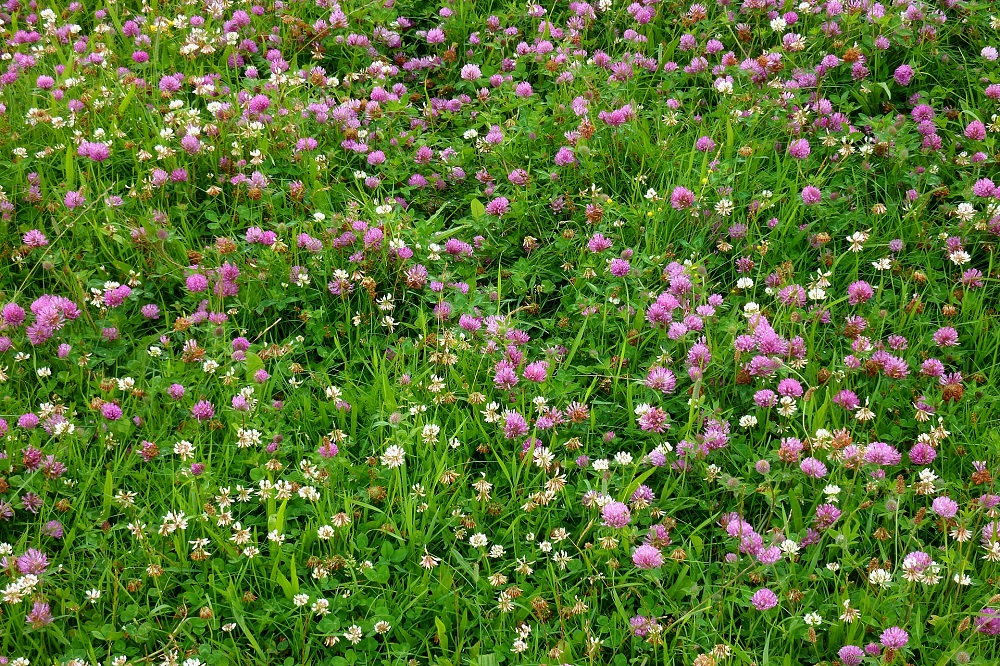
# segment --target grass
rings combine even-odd
[[[466,2],[195,4],[164,0],[144,6],[8,3],[0,14],[0,447],[0,665],[49,664],[499,666],[503,664],[720,665],[994,664],[1000,631],[997,407],[997,184],[998,24],[987,3],[717,5]]]

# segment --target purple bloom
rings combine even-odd
[[[462,79],[468,81],[475,81],[481,77],[482,75],[481,69],[476,65],[471,63],[463,66],[460,74]]]
[[[208,280],[205,276],[199,273],[195,273],[187,277],[186,282],[186,286],[189,291],[193,293],[198,293],[207,289],[209,285]]]
[[[896,68],[893,75],[894,78],[897,83],[902,86],[908,86],[914,74],[913,68],[908,65],[904,64]]]
[[[957,502],[946,496],[942,496],[934,499],[932,503],[932,511],[939,516],[946,518],[952,518],[957,514],[959,506],[958,506]]]
[[[848,287],[848,302],[851,306],[862,304],[869,300],[874,295],[874,291],[872,287],[868,282],[862,280],[851,283]]]
[[[48,240],[42,232],[36,229],[33,229],[24,234],[22,241],[24,245],[30,248],[43,247],[48,245]]]
[[[779,394],[785,397],[801,397],[804,393],[802,386],[797,380],[790,378],[785,378],[779,382],[777,389]]]
[[[696,142],[695,146],[697,151],[704,152],[709,152],[715,148],[716,144],[709,136],[701,136]]]
[[[496,387],[504,390],[508,390],[514,387],[519,381],[516,370],[513,364],[505,360],[501,360],[495,365],[494,383]]]
[[[498,217],[502,216],[510,210],[510,202],[506,197],[497,197],[492,200],[486,205],[485,210],[488,214]]]
[[[214,408],[210,402],[206,400],[202,400],[193,405],[191,412],[193,417],[200,422],[211,419],[215,415]]]
[[[78,155],[82,157],[87,157],[96,162],[102,162],[106,160],[110,157],[110,147],[105,143],[82,141],[78,148]]]
[[[821,530],[829,528],[838,520],[841,515],[841,511],[833,504],[823,504],[817,507],[815,521],[816,527]],[[803,545],[806,543],[803,539]]]
[[[121,408],[117,404],[110,402],[105,402],[101,407],[102,416],[107,419],[114,421],[120,419],[123,413]]]
[[[64,205],[69,209],[73,209],[83,205],[86,201],[86,199],[80,191],[68,191],[64,198]]]
[[[639,615],[630,619],[630,623],[634,636],[642,638],[649,634],[649,620],[643,616]]]
[[[49,563],[46,554],[34,548],[30,548],[23,554],[17,558],[17,569],[23,575],[31,574],[36,575],[40,575],[46,571]]]
[[[890,649],[897,650],[903,647],[907,644],[909,636],[907,632],[899,627],[894,626],[884,630],[880,636],[880,641],[883,647]]]
[[[803,459],[800,464],[800,468],[803,473],[812,478],[824,478],[827,474],[827,468],[822,462],[815,458],[810,457]]]
[[[811,148],[808,140],[803,138],[795,141],[789,146],[789,154],[793,157],[799,159],[804,159],[810,155]]]
[[[530,381],[539,382],[543,382],[546,380],[549,363],[546,361],[538,361],[528,364],[524,371],[524,377]]]
[[[621,502],[610,502],[603,507],[602,512],[602,516],[604,519],[604,525],[615,528],[621,528],[627,526],[631,519],[631,514],[627,505]]]
[[[555,164],[559,166],[565,166],[574,164],[576,160],[574,152],[569,147],[563,146],[555,153],[554,160]]]
[[[52,623],[53,619],[51,613],[49,603],[35,602],[31,611],[25,616],[25,622],[33,629],[39,629]]]
[[[666,368],[659,366],[653,366],[650,369],[644,384],[649,388],[660,391],[665,394],[670,394],[676,388],[676,378],[673,372]]]
[[[624,277],[628,275],[631,269],[629,262],[620,258],[614,258],[609,264],[609,270],[615,277]]]
[[[651,545],[645,544],[638,547],[633,554],[633,562],[638,569],[650,569],[659,568],[663,563],[663,556],[657,548]]]
[[[935,449],[925,442],[919,442],[910,449],[908,455],[912,463],[916,465],[929,465],[937,456]]]
[[[863,660],[864,656],[864,650],[858,646],[850,645],[845,645],[839,650],[838,655],[844,666],[859,666]]]
[[[691,207],[695,202],[695,196],[693,192],[682,186],[676,186],[672,192],[671,197],[671,205],[676,210],[683,210]]]
[[[957,330],[951,327],[942,327],[933,334],[933,342],[940,347],[945,347],[956,346],[958,343],[958,334]]]
[[[754,593],[751,598],[751,602],[757,611],[765,611],[775,607],[778,603],[778,597],[773,591],[767,588],[761,588]]]
[[[980,120],[975,120],[968,124],[964,132],[965,137],[972,140],[984,140],[986,136],[986,129],[984,124]]]
[[[973,194],[980,197],[990,197],[995,196],[997,189],[992,180],[988,178],[983,178],[976,181],[973,186]]]
[[[527,434],[528,430],[527,422],[523,416],[516,412],[510,411],[505,414],[504,419],[504,436],[508,439],[513,439]]]
[[[9,326],[15,327],[19,326],[25,321],[26,313],[22,307],[17,304],[12,302],[5,305],[0,313],[0,318]]]
[[[46,536],[56,539],[61,539],[64,534],[64,529],[62,524],[56,520],[50,520],[42,527],[42,533]]]
[[[866,463],[885,466],[891,466],[899,464],[901,460],[901,454],[892,446],[883,442],[874,442],[865,449],[863,458]]]
[[[595,233],[593,237],[589,240],[588,245],[589,250],[595,254],[612,247],[613,243],[612,241],[608,239],[600,233]]]
[[[993,636],[1000,634],[1000,613],[995,608],[987,607],[980,612],[980,616],[976,618],[976,632]]]
[[[20,416],[18,420],[18,426],[24,429],[33,429],[37,427],[39,423],[39,418],[33,413],[27,413]]]
[[[820,202],[822,198],[822,194],[820,190],[813,186],[807,186],[802,190],[801,197],[805,205],[812,205]]]

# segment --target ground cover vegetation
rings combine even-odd
[[[74,1],[4,0],[0,23],[0,665],[82,664],[581,665],[995,664],[1000,657],[1000,523],[995,246],[1000,235],[1000,18],[990,3],[942,0],[480,2],[223,0]]]

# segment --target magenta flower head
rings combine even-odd
[[[980,197],[994,197],[998,189],[990,178],[983,178],[978,180],[977,180],[973,186],[973,194]]]
[[[249,110],[253,113],[262,113],[268,109],[270,105],[270,99],[265,95],[260,94],[256,95],[249,101],[248,106]]]
[[[51,614],[49,603],[35,602],[31,611],[25,616],[25,622],[33,629],[39,629],[52,623],[54,618]]]
[[[192,407],[192,416],[200,422],[211,419],[215,415],[214,408],[210,402],[206,400],[201,400]]]
[[[1000,634],[1000,612],[993,608],[989,607],[984,607],[980,613],[980,616],[976,618],[976,632],[993,636]]]
[[[936,458],[937,454],[935,450],[930,444],[923,442],[917,442],[910,450],[908,455],[912,463],[918,465],[929,465]]]
[[[751,598],[751,602],[757,611],[766,611],[778,605],[778,597],[773,591],[767,588],[761,588],[755,592]]]
[[[901,628],[894,626],[884,630],[880,636],[880,641],[883,647],[890,649],[896,650],[900,649],[906,645],[909,637],[907,632]]]
[[[554,157],[555,164],[559,166],[565,166],[574,164],[576,160],[574,152],[569,147],[563,146],[557,152]]]
[[[523,416],[516,412],[511,411],[504,414],[504,424],[503,429],[505,438],[509,439],[513,439],[527,434],[528,430],[527,422]]]
[[[939,516],[946,518],[953,518],[957,513],[959,508],[957,502],[946,496],[942,496],[934,499],[932,503],[932,511]]]
[[[704,152],[709,152],[715,148],[716,144],[711,137],[707,136],[701,136],[696,142],[695,146],[697,151]]]
[[[20,326],[25,320],[26,316],[26,311],[16,303],[12,302],[5,305],[0,313],[0,318],[2,318],[4,323],[12,327]]]
[[[631,267],[629,262],[620,258],[614,258],[609,264],[609,270],[615,277],[625,277],[630,273]]]
[[[671,193],[671,205],[676,210],[683,210],[691,207],[695,202],[695,196],[693,192],[682,186],[676,186]]]
[[[525,368],[524,377],[530,381],[539,382],[543,382],[546,380],[549,363],[543,360],[531,363]]]
[[[468,81],[475,81],[482,76],[481,70],[477,65],[469,63],[462,67],[461,72],[461,79]]]
[[[819,460],[812,457],[807,457],[800,464],[801,471],[809,477],[818,479],[826,476],[828,471],[825,465]]]
[[[24,245],[31,248],[48,246],[48,241],[44,234],[39,229],[33,229],[24,234],[22,238]]]
[[[175,400],[180,400],[184,395],[185,391],[184,387],[180,384],[174,382],[167,390],[168,395]]]
[[[119,420],[123,413],[121,409],[117,404],[110,402],[106,402],[101,407],[102,416],[107,419],[112,421]]]
[[[986,129],[984,123],[978,120],[974,120],[968,124],[964,132],[965,137],[969,139],[981,141],[986,138]]]
[[[896,68],[893,77],[897,83],[902,86],[908,86],[914,75],[914,69],[908,65],[904,64]]]
[[[502,216],[510,210],[510,201],[505,197],[500,196],[495,198],[488,203],[485,208],[485,212],[491,215],[498,217]]]
[[[80,191],[72,191],[67,192],[64,198],[64,205],[69,209],[73,209],[83,205],[86,201],[86,199]]]
[[[811,149],[808,139],[798,139],[789,146],[789,154],[796,159],[804,159],[810,155]]]
[[[854,282],[849,285],[847,290],[848,294],[848,301],[849,305],[857,305],[865,303],[874,296],[874,291],[872,287],[868,282],[862,280]]]
[[[49,564],[47,557],[45,553],[34,548],[29,548],[24,554],[17,558],[17,569],[23,575],[31,574],[38,575],[45,572]]]
[[[602,233],[595,233],[593,237],[589,240],[588,245],[589,250],[594,253],[598,253],[604,250],[611,248],[613,244],[611,240],[606,238]]]
[[[933,336],[934,343],[940,347],[956,346],[958,343],[958,334],[957,330],[951,327],[942,327],[935,332]]]
[[[852,645],[845,645],[839,650],[838,655],[844,666],[859,666],[863,660],[864,656],[864,650],[858,646]]]
[[[651,545],[645,544],[638,547],[633,554],[633,562],[637,568],[645,570],[659,568],[663,563],[663,556],[657,548]]]
[[[27,413],[20,416],[18,420],[18,426],[24,429],[33,429],[39,425],[39,418],[33,413]]]
[[[203,275],[198,272],[187,277],[186,282],[187,290],[193,293],[197,293],[206,290],[209,285],[208,279]]]
[[[631,519],[631,514],[627,505],[621,502],[610,502],[603,507],[602,512],[602,516],[604,519],[604,524],[609,527],[620,528],[627,526]]]
[[[801,197],[805,205],[812,205],[820,202],[822,198],[822,194],[820,190],[813,186],[807,186],[802,190]]]
[[[56,539],[61,539],[64,534],[64,529],[62,524],[56,520],[50,520],[42,527],[42,533],[46,536]]]

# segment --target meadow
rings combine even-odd
[[[1000,231],[1000,11],[980,0],[774,0],[550,2],[371,0],[5,0],[0,8],[0,665],[659,666],[938,666],[1000,663],[1000,419],[997,243]]]

